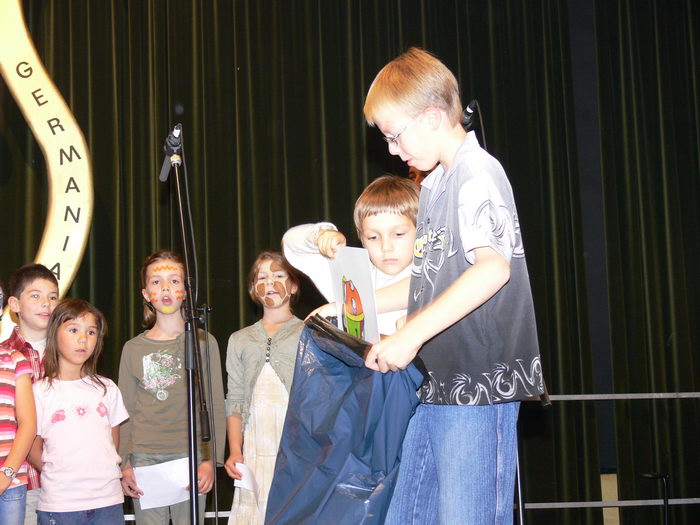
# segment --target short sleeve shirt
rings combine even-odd
[[[32,375],[32,367],[22,353],[0,346],[0,466],[4,466],[5,461],[13,445],[17,430],[17,421],[15,408],[16,404],[16,382],[22,375]],[[27,483],[27,462],[25,460],[17,471],[15,479],[12,486],[19,486]]]
[[[419,354],[428,370],[428,378],[419,393],[423,402],[432,404],[483,405],[519,400],[543,393],[543,381],[533,305],[519,222],[510,184],[500,163],[480,147],[474,133],[470,132],[460,147],[448,173],[440,166],[424,181],[421,193],[409,299],[409,314],[419,310],[433,301],[476,262],[475,253],[476,248],[490,247],[510,263],[511,278],[508,283],[480,307],[424,344]]]
[[[41,477],[42,488],[37,509],[52,512],[73,512],[109,506],[123,502],[123,494],[120,481],[121,471],[119,464],[121,460],[113,443],[112,428],[129,418],[119,390],[111,380],[100,377],[106,388],[90,378],[71,381],[53,380],[50,384],[46,378],[33,385],[37,414],[37,434],[43,438],[42,468]]]
[[[43,370],[42,358],[46,343],[46,339],[39,342],[30,342],[25,340],[21,333],[19,326],[15,326],[9,338],[0,344],[0,346],[6,346],[14,350],[21,352],[30,364],[32,371],[32,382],[36,382],[42,378],[44,373]],[[28,490],[40,488],[40,475],[37,469],[31,464],[27,464],[28,486]]]

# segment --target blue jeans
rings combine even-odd
[[[80,511],[68,512],[57,512],[37,511],[38,521],[38,525],[124,525],[125,522],[123,508],[123,504],[119,503],[114,505],[100,508]]]
[[[517,443],[517,420],[520,402],[511,402],[486,406],[465,406],[420,404],[409,424],[402,448],[402,460],[396,487],[384,525],[511,525],[513,518],[513,504]]]
[[[22,485],[6,489],[0,496],[0,525],[22,525],[24,521],[27,484]]]

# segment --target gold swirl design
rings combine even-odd
[[[74,116],[49,76],[37,52],[25,23],[20,0],[1,0],[0,5],[0,71],[41,149],[45,159],[48,173],[48,210],[44,229],[35,260],[51,269],[58,278],[61,297],[69,289],[78,270],[87,242],[93,213],[94,203],[92,168],[90,155],[84,136]],[[0,330],[0,340],[5,340],[13,326],[9,315],[4,315]]]

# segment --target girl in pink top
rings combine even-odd
[[[42,489],[37,509],[38,525],[86,524],[105,525],[124,524],[123,497],[120,481],[120,457],[116,452],[119,436],[119,424],[128,418],[119,390],[112,381],[96,374],[96,362],[102,350],[106,322],[101,312],[87,301],[67,298],[56,307],[49,321],[45,354],[45,378],[33,385],[37,414],[37,437],[30,453],[30,461],[41,470]]]

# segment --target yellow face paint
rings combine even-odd
[[[163,306],[162,308],[162,312],[165,313],[173,313],[175,310],[175,308],[171,306]]]

